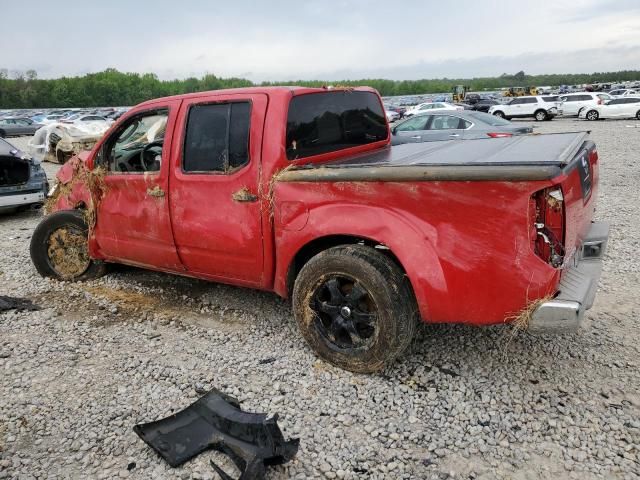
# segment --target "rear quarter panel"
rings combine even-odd
[[[559,271],[546,264],[533,253],[529,233],[528,204],[531,193],[550,185],[547,181],[525,182],[318,182],[278,182],[275,187],[276,292],[286,296],[286,274],[295,254],[310,241],[327,235],[352,235],[372,240],[387,246],[399,260],[407,274],[415,293],[422,318],[429,322],[458,322],[478,325],[498,323],[520,311],[527,303],[554,291],[559,279]]]

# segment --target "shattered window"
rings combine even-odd
[[[378,96],[374,93],[361,91],[329,91],[295,96],[290,103],[287,123],[286,142],[287,159],[292,160],[317,155],[385,140],[389,134],[385,115]]]
[[[248,151],[250,119],[250,104],[245,101],[236,103],[196,105],[191,107],[188,118],[183,157],[183,171],[188,172],[226,172],[247,164],[249,156]]]
[[[106,162],[109,171],[123,173],[156,172],[160,170],[162,160],[163,146],[168,117],[168,109],[162,109],[143,113],[126,121],[105,144]],[[101,157],[98,163],[102,163]]]

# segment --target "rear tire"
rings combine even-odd
[[[636,114],[636,119],[639,120],[640,120],[640,109]]]
[[[409,345],[415,334],[418,318],[416,304],[409,282],[399,267],[389,258],[377,250],[363,245],[342,245],[321,252],[304,265],[295,281],[293,293],[293,308],[296,321],[305,340],[319,357],[341,368],[360,373],[369,373],[378,371],[398,357]]]
[[[595,121],[599,119],[599,113],[595,110],[591,110],[587,112],[585,116],[586,119],[591,121]]]
[[[548,116],[547,112],[543,110],[539,110],[535,112],[534,115],[535,120],[539,121],[543,121],[547,120]]]
[[[492,114],[495,115],[497,117],[501,118],[505,118],[505,116],[503,112],[498,110],[499,111],[496,111]]]
[[[52,213],[44,218],[35,228],[30,245],[30,253],[32,261],[38,273],[44,277],[50,277],[58,280],[77,281],[94,279],[104,275],[107,266],[101,261],[90,259],[88,251],[88,228],[82,211],[76,210],[66,210]]]

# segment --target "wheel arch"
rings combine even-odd
[[[450,308],[450,298],[445,294],[448,290],[442,262],[434,246],[437,241],[437,232],[434,227],[417,218],[405,216],[399,213],[385,208],[361,205],[349,205],[352,218],[356,219],[347,229],[335,219],[344,218],[345,205],[332,204],[309,210],[309,220],[305,228],[300,231],[280,230],[276,224],[276,249],[277,253],[273,288],[276,293],[285,298],[289,297],[297,275],[307,261],[315,255],[328,248],[343,244],[354,244],[361,243],[372,247],[388,256],[396,263],[408,279],[422,318],[427,319],[433,318]]]

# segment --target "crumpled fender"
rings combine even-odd
[[[59,170],[56,176],[58,183],[53,196],[47,204],[47,213],[51,213],[56,211],[76,209],[80,204],[89,205],[91,201],[91,194],[88,186],[83,180],[82,170],[86,170],[89,152],[82,152],[82,153],[69,159]]]

